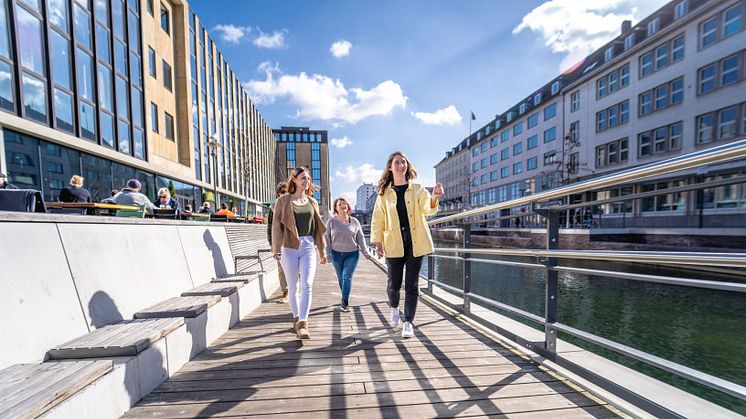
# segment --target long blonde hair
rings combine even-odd
[[[394,180],[391,168],[393,160],[396,156],[401,156],[407,164],[407,170],[405,174],[406,181],[417,178],[417,172],[406,155],[400,151],[395,151],[389,156],[384,170],[378,183],[377,189],[379,195],[384,195],[387,189],[392,185]]]
[[[311,174],[307,168],[301,166],[294,168],[287,182],[286,190],[288,194],[294,194],[296,190],[296,185],[294,179],[298,177],[301,173],[305,172],[308,174],[309,182],[309,187],[303,192],[308,196],[312,197],[314,192],[318,188],[313,184]]]

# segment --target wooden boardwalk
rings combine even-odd
[[[319,418],[434,417],[502,416],[534,418],[581,417],[617,417],[606,405],[563,379],[470,328],[448,314],[420,301],[415,324],[415,337],[405,340],[400,337],[400,328],[394,332],[389,324],[385,274],[371,262],[361,259],[353,282],[350,312],[339,310],[340,295],[336,277],[330,265],[320,266],[315,281],[312,315],[309,321],[312,340],[299,342],[291,331],[291,318],[288,305],[273,301],[262,305],[128,412],[124,417],[237,417],[279,414],[285,417]]]

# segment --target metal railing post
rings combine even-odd
[[[435,258],[432,254],[427,256],[428,267],[427,272],[427,277],[428,281],[427,288],[429,293],[431,294],[433,293],[434,267],[434,262]]]
[[[463,260],[463,288],[462,286],[463,294],[463,312],[468,315],[470,312],[470,299],[469,295],[471,291],[471,262],[466,259],[471,258],[471,253],[464,253],[462,256]],[[467,250],[470,246],[471,240],[471,224],[465,224],[462,226],[463,230],[463,248]]]
[[[556,331],[552,325],[557,321],[558,301],[558,272],[549,268],[557,266],[557,259],[549,257],[546,262],[547,271],[545,293],[545,349],[552,353],[556,353]],[[559,248],[559,214],[555,211],[548,211],[547,218],[547,250],[554,250]]]

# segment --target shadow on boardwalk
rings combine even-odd
[[[336,305],[339,293],[333,271],[328,266],[320,268],[316,279],[314,308],[310,320],[312,337],[311,341],[297,341],[292,333],[288,306],[272,302],[264,304],[132,409],[125,417],[221,417],[278,414],[303,417],[443,417],[485,415],[522,414],[533,417],[609,417],[615,415],[600,403],[530,361],[517,355],[436,308],[420,303],[415,339],[403,340],[387,321],[388,305],[385,301],[385,276],[367,261],[358,269],[353,287],[351,312],[341,312]]]

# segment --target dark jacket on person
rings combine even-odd
[[[211,208],[207,208],[203,206],[199,209],[198,213],[207,214],[214,214],[214,212]]]
[[[0,185],[0,189],[19,189],[18,187],[6,181],[1,187]]]
[[[133,189],[129,188],[124,188],[112,198],[115,204],[122,205],[145,206],[146,212],[152,213],[152,211],[155,207],[154,206],[147,196]]]
[[[158,198],[153,201],[153,204],[157,210],[161,205],[163,205],[170,208],[175,210],[178,212],[179,208],[178,201],[174,198],[172,197],[171,196],[166,204],[162,204],[160,199]]]
[[[82,187],[74,187],[66,187],[61,190],[59,196],[59,202],[73,202],[77,203],[84,202],[82,203],[92,202],[91,196],[89,191]]]

